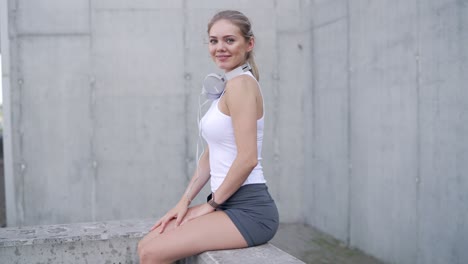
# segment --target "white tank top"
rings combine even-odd
[[[215,192],[224,180],[237,154],[237,149],[231,117],[226,115],[219,110],[218,104],[221,97],[213,101],[209,109],[200,121],[202,135],[208,144],[209,148],[209,157],[211,178],[210,180],[212,192]],[[264,113],[261,118],[257,120],[257,141],[258,163],[256,167],[252,171],[246,180],[242,185],[258,183],[265,183],[261,162],[261,155],[263,138],[264,124]],[[255,79],[253,75],[248,71],[244,73]]]

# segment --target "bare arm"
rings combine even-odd
[[[161,226],[160,233],[164,232],[166,226],[172,219],[176,219],[176,226],[180,225],[184,219],[188,211],[188,207],[193,199],[196,196],[206,183],[210,177],[209,155],[209,151],[208,146],[200,158],[200,159],[190,182],[183,195],[175,207],[170,210],[161,218],[156,222],[153,226],[150,231],[152,231]]]
[[[200,159],[193,175],[189,184],[186,189],[183,196],[181,197],[181,201],[185,201],[188,206],[191,202],[197,195],[210,178],[209,154],[208,145],[200,158]]]

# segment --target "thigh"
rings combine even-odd
[[[147,250],[156,251],[158,255],[163,255],[162,258],[167,261],[175,261],[182,258],[210,250],[214,250],[240,248],[247,247],[247,243],[237,228],[228,216],[223,211],[217,211],[194,219],[176,228],[173,220],[168,230],[160,234],[156,231],[150,233],[142,241],[142,246]]]

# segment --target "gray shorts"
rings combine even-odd
[[[267,186],[264,184],[249,184],[240,187],[238,191],[231,196],[228,200],[221,205],[218,209],[224,211],[230,218],[244,237],[247,242],[249,247],[266,243],[273,238],[278,228],[279,220],[278,211],[274,201],[270,195]]]

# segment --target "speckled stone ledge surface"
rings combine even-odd
[[[0,247],[10,247],[26,245],[35,245],[47,243],[59,244],[80,241],[84,242],[88,241],[105,240],[116,238],[141,238],[147,233],[156,220],[153,219],[147,219],[143,220],[136,220],[114,221],[103,222],[81,223],[54,225],[33,226],[6,228],[0,228]]]
[[[154,223],[154,219],[147,219],[143,220],[134,220],[68,224],[58,225],[30,226],[18,228],[0,228],[0,257],[1,263],[46,263],[50,264],[61,263],[102,263],[109,264],[138,263],[137,248],[137,243],[148,231]],[[266,244],[261,246],[244,249],[211,251],[179,261],[178,263],[211,264],[228,264],[232,263],[255,264],[267,263],[272,264],[298,264],[303,262],[270,244]]]
[[[61,263],[104,263],[109,264],[116,263],[138,263],[137,248],[137,243],[148,231],[154,223],[155,219],[140,220],[115,221],[86,223],[80,223],[56,225],[33,226],[29,226],[18,228],[0,228],[0,255],[1,263],[46,263],[50,264]]]
[[[304,262],[283,251],[269,243],[251,248],[228,250],[210,251],[179,261],[179,264],[240,264],[238,263],[247,264],[304,264]]]

